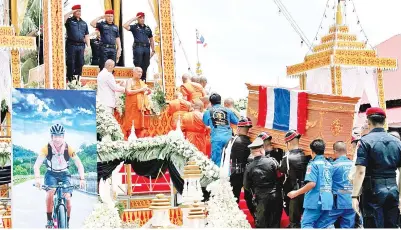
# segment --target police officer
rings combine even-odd
[[[306,170],[310,157],[305,155],[303,151],[299,147],[299,140],[301,136],[298,132],[294,130],[289,130],[285,135],[285,142],[287,146],[288,151],[281,161],[280,168],[280,172],[285,173],[285,179],[283,187],[284,194],[286,194],[293,190],[297,190],[303,187]],[[293,199],[289,199],[289,197],[285,195],[284,199],[286,206],[285,210],[289,216],[290,222],[290,228],[301,228],[300,224],[301,218],[303,211],[303,206],[304,198],[302,194],[297,197]]]
[[[203,115],[203,123],[211,128],[211,145],[212,149],[211,158],[214,163],[218,166],[220,166],[222,153],[223,148],[232,136],[232,132],[230,124],[234,124],[237,125],[238,119],[232,111],[221,106],[221,97],[218,93],[213,93],[209,98],[209,100],[212,105]]]
[[[95,19],[91,22],[91,26],[98,29],[100,33],[101,46],[100,47],[100,56],[99,67],[101,71],[104,67],[104,63],[109,59],[111,59],[116,63],[117,63],[122,51],[121,47],[121,43],[119,31],[118,27],[114,23],[114,15],[113,17],[114,11],[112,10],[106,10],[104,16],[99,17]],[[98,22],[103,19],[106,21]]]
[[[91,49],[92,53],[91,65],[99,65],[100,59],[100,44],[101,46],[100,37],[100,33],[98,29],[96,29],[95,33],[95,37],[91,39],[90,40]]]
[[[400,170],[401,164],[401,144],[400,140],[386,132],[384,128],[386,117],[385,111],[380,108],[373,107],[368,109],[366,112],[370,132],[361,138],[357,152],[356,167],[352,197],[353,208],[359,215],[359,193],[362,187],[363,198],[362,207],[363,211],[362,213],[364,218],[363,222],[365,228],[397,228],[399,213],[398,209],[400,196],[396,180],[396,169]]]
[[[243,186],[243,179],[246,163],[247,165],[247,160],[250,155],[250,150],[248,147],[251,143],[250,138],[248,135],[249,129],[252,128],[252,121],[246,117],[241,119],[238,123],[238,132],[236,136],[232,138],[233,142],[231,149],[230,160],[231,164],[230,177],[230,182],[233,188],[233,193],[237,200],[237,203],[239,203],[240,194]]]
[[[332,178],[333,166],[324,158],[325,145],[324,141],[320,139],[317,139],[311,142],[310,146],[312,153],[313,160],[311,160],[307,167],[305,178],[305,186],[287,194],[292,199],[294,199],[305,193],[303,208],[305,209],[303,213],[301,224],[301,228],[316,228],[317,223],[321,221],[321,216],[325,216],[331,210],[333,206],[332,183]]]
[[[82,68],[84,64],[84,60],[85,46],[90,47],[88,27],[87,23],[81,19],[81,5],[74,5],[71,11],[64,16],[67,37],[66,40],[66,53],[67,63],[66,61],[67,69],[67,81],[70,82],[73,80],[74,75],[77,75],[77,81],[82,74]],[[72,17],[69,16],[72,15]]]
[[[264,147],[266,154],[267,157],[271,157],[275,158],[278,163],[281,163],[283,156],[283,150],[281,149],[274,148],[272,142],[272,136],[268,135],[266,132],[262,132],[256,137],[260,137],[264,142]]]
[[[244,176],[244,189],[253,191],[255,195],[256,214],[255,212],[256,222],[255,224],[257,228],[280,228],[283,202],[281,198],[282,196],[280,188],[281,186],[277,176],[277,172],[279,165],[277,161],[274,158],[265,156],[265,151],[263,147],[263,140],[260,138],[256,138],[252,144],[248,146],[251,150],[254,160],[246,168]]]
[[[346,144],[341,141],[337,141],[333,146],[334,151],[336,160],[333,163],[332,187],[334,204],[333,206],[333,210],[329,212],[325,212],[321,217],[321,221],[317,223],[317,228],[327,228],[339,220],[339,224],[338,228],[355,228],[355,212],[352,207],[352,200],[351,196],[353,187],[351,183],[348,178],[348,175],[354,163],[346,157],[347,151]]]
[[[132,32],[134,38],[133,51],[133,59],[134,65],[143,69],[143,73],[141,79],[146,82],[146,74],[148,67],[150,63],[150,59],[155,53],[154,45],[154,41],[152,31],[149,26],[144,24],[145,18],[145,14],[142,12],[138,12],[136,16],[125,23],[123,26],[126,30]],[[130,24],[135,21],[137,21],[137,23],[133,25]],[[149,51],[151,47],[152,52]]]

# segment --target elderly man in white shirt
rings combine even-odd
[[[123,87],[125,82],[121,82],[121,85],[118,85],[112,73],[114,69],[116,63],[112,60],[110,59],[105,62],[105,66],[102,71],[98,74],[97,79],[97,94],[98,102],[105,106],[107,112],[113,113],[115,106],[116,108],[116,104],[115,93],[118,92],[125,92],[125,88]]]

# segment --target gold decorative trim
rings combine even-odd
[[[1,36],[0,43],[0,48],[17,49],[22,49],[35,50],[36,48],[36,42],[34,37],[14,36]]]
[[[347,41],[355,41],[357,40],[357,36],[356,35],[352,35],[343,33],[338,33],[336,38],[336,35],[337,34],[333,33],[328,35],[327,35],[321,38],[321,43],[325,43],[327,42],[334,41],[336,39],[338,42],[338,40]]]
[[[164,85],[165,89],[166,99],[169,100],[173,100],[175,91],[175,70],[173,42],[173,35],[171,17],[171,4],[170,0],[161,0],[159,1],[161,20],[161,31],[162,61]]]
[[[376,52],[373,50],[352,50],[340,49],[336,49],[335,53],[337,54],[335,55],[346,56],[363,56],[367,57],[376,58]],[[334,50],[327,50],[325,51],[324,51],[312,54],[305,57],[304,59],[305,63],[307,61],[311,61],[311,60],[329,56],[333,54],[334,54]]]
[[[17,50],[11,50],[11,73],[13,81],[13,87],[16,88],[22,87],[21,86],[21,69],[20,52]]]
[[[337,31],[337,32],[344,33],[349,33],[349,29],[348,26],[344,26],[346,25],[342,26],[334,25],[335,26],[331,26],[329,30],[329,33],[333,33]]]
[[[63,28],[62,25],[64,25],[62,12],[63,6],[63,2],[58,0],[59,1],[51,1],[51,23],[52,45],[52,58],[51,62],[52,66],[52,80],[54,89],[65,89],[65,77],[66,79],[65,72],[65,52]]]
[[[331,78],[332,94],[334,94],[335,96],[336,92],[336,86],[335,82],[336,80],[335,75],[336,75],[335,71],[335,67],[331,67],[330,69],[331,73]]]
[[[121,0],[114,0],[113,2],[114,18],[114,23],[119,27],[120,18],[121,12],[120,6],[121,4]]]
[[[331,42],[330,42],[318,45],[313,48],[313,51],[316,52],[322,51],[326,50],[331,49],[335,46],[340,47],[347,48],[362,49],[366,48],[366,44],[364,42],[350,41],[339,41],[335,42],[333,41]]]
[[[48,19],[49,11],[48,12],[49,5],[49,1],[51,0],[43,0],[43,27],[43,36],[44,34],[43,40],[44,38],[43,47],[44,69],[45,75],[44,80],[45,78],[45,88],[49,89],[50,87],[51,89],[50,82],[50,67],[49,62],[50,64],[49,49],[49,39],[51,35],[49,29],[49,23],[50,23]]]
[[[287,67],[287,75],[289,76],[297,74],[303,73],[310,70],[330,65],[330,60],[331,62],[330,56],[326,57],[324,57],[317,59],[311,60],[311,61],[298,64],[290,66]]]
[[[132,78],[133,76],[133,68],[131,67],[117,67],[113,70],[115,71],[113,75],[117,78]],[[98,76],[99,72],[100,71],[98,66],[87,65],[83,67],[82,77],[90,77],[95,78]]]
[[[335,68],[335,79],[336,91],[336,95],[342,96],[342,72],[340,67],[338,66],[336,67]]]
[[[332,123],[331,126],[331,131],[333,135],[333,136],[337,136],[341,134],[343,127],[343,126],[340,121],[339,119],[335,119]]]
[[[300,89],[302,90],[306,90],[306,81],[307,75],[308,74],[305,73],[301,74],[301,75],[299,79],[300,81]]]
[[[335,55],[334,58],[334,64],[339,65],[361,66],[366,67],[374,67],[388,69],[396,69],[397,67],[397,59],[391,58],[376,58],[360,56],[355,56],[351,57],[349,56]]]
[[[13,36],[15,35],[14,30],[14,28],[10,26],[0,26],[0,36]]]
[[[379,69],[377,69],[377,85],[378,91],[379,107],[385,110],[386,110],[386,104],[384,88],[383,74],[383,70]],[[385,129],[388,129],[388,124],[386,121],[385,125]]]

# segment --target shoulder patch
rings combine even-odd
[[[310,174],[312,170],[312,166],[310,165],[307,166],[306,174]]]

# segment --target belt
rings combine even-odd
[[[76,42],[67,40],[67,44],[70,45],[82,46],[86,44],[83,42]]]
[[[150,47],[150,44],[148,43],[143,43],[135,42],[134,45],[134,47],[138,46],[143,47]]]
[[[108,48],[116,48],[116,45],[104,44],[102,44],[103,47]]]
[[[337,191],[338,193],[343,194],[352,194],[352,191],[350,190],[345,190],[341,189]]]

